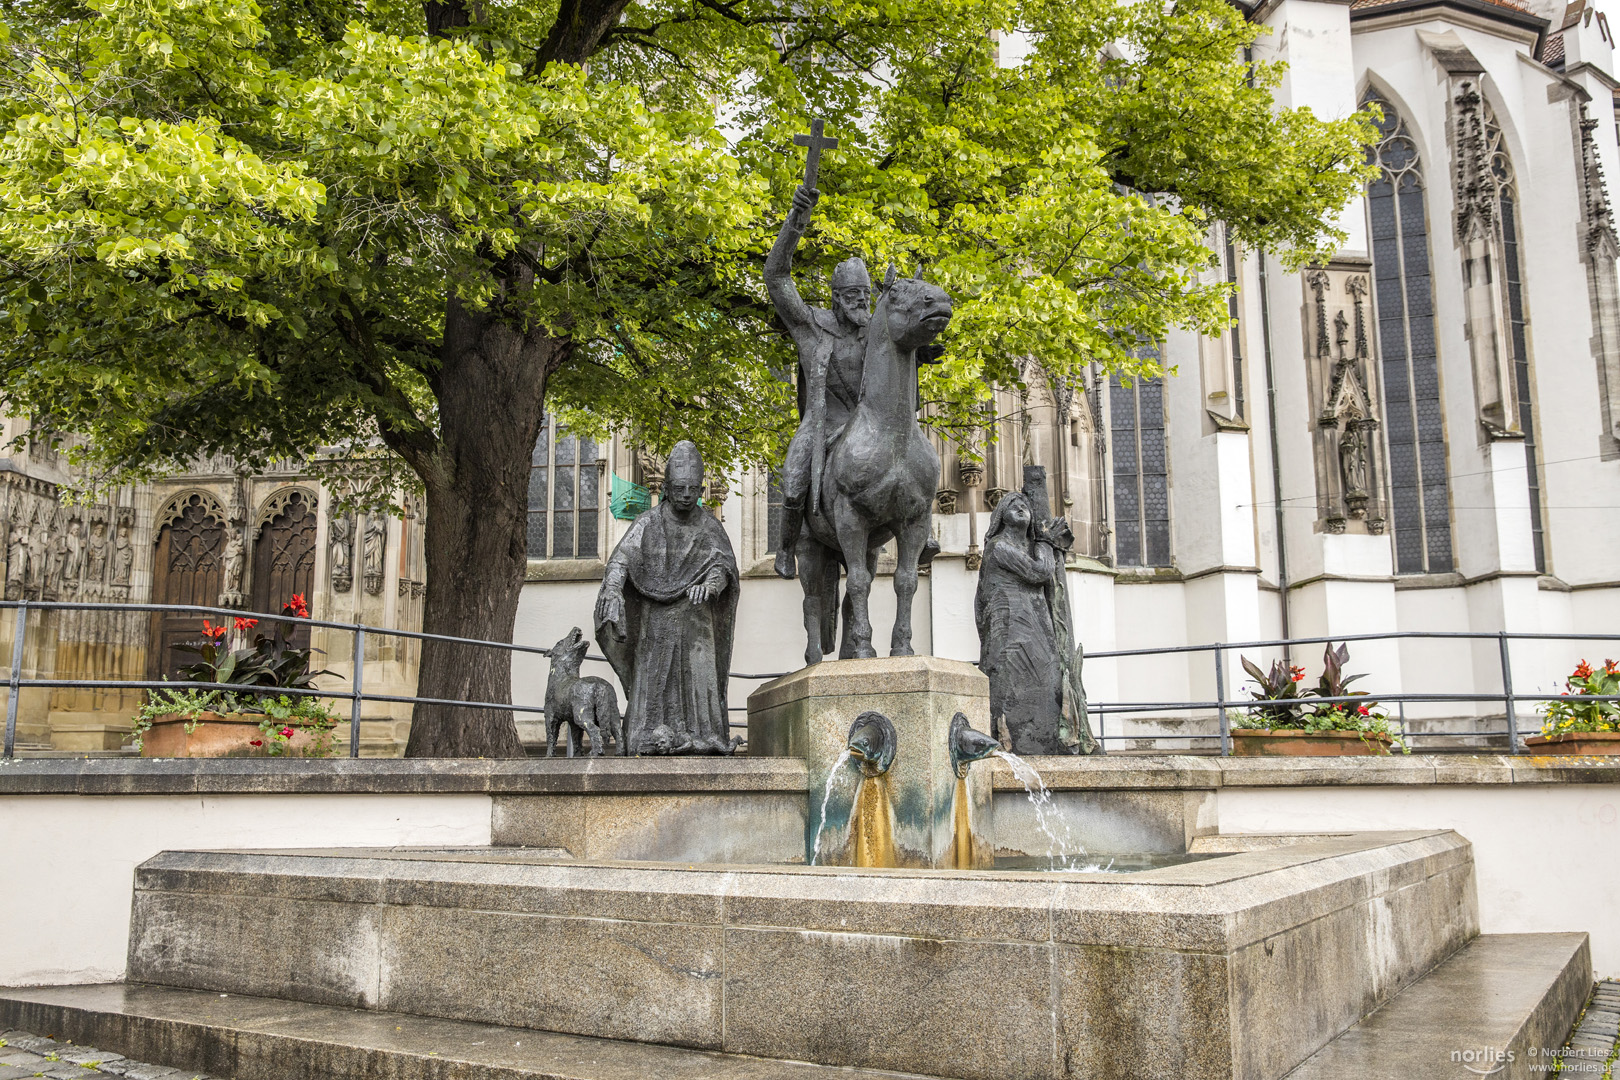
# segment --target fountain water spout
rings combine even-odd
[[[868,711],[860,714],[851,727],[847,742],[848,752],[860,761],[863,775],[856,797],[853,815],[854,865],[862,867],[892,867],[897,865],[892,808],[887,775],[896,758],[897,734],[891,721],[880,713]]]
[[[987,758],[1000,749],[999,743],[988,735],[971,727],[964,713],[958,712],[953,716],[948,736],[948,748],[952,769],[956,779],[954,796],[953,826],[953,866],[957,869],[973,869],[982,859],[976,858],[971,815],[971,803],[966,780],[971,763]],[[983,859],[987,860],[990,856],[983,853]]]

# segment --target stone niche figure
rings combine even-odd
[[[1063,670],[1059,655],[1052,601],[1052,578],[1063,552],[1072,546],[1073,536],[1064,517],[1042,525],[1036,522],[1028,496],[1012,491],[1000,498],[987,529],[975,602],[975,617],[981,644],[980,668],[989,676],[992,735],[998,738],[1004,722],[1015,754],[1069,754],[1075,752],[1060,739],[1063,702]]]
[[[246,562],[246,547],[240,526],[234,523],[230,527],[224,551],[222,591],[217,603],[224,607],[237,606],[243,602],[243,578]]]
[[[133,543],[130,536],[131,526],[127,518],[119,521],[117,528],[117,534],[113,544],[111,583],[115,586],[129,586],[131,582],[135,553]]]
[[[91,523],[91,533],[86,550],[86,578],[91,584],[100,585],[105,581],[110,552],[110,547],[107,537],[107,522],[99,517],[95,517]]]
[[[9,542],[6,581],[6,599],[13,601],[23,599],[29,553],[28,525],[25,517],[14,505]]]
[[[374,595],[380,594],[385,576],[384,558],[386,546],[387,520],[382,514],[367,514],[362,544],[362,551],[364,566],[364,586],[367,593]]]
[[[71,519],[66,539],[67,553],[63,576],[63,587],[77,587],[83,578],[85,563],[85,542],[83,521],[76,516]]]
[[[330,516],[329,537],[329,555],[330,577],[333,589],[338,592],[348,592],[352,586],[353,570],[354,518],[348,514]]]
[[[696,445],[683,440],[670,454],[660,504],[637,518],[608,561],[595,609],[596,639],[618,675],[628,698],[624,727],[628,754],[730,753],[737,745],[729,736],[727,687],[739,590],[737,561],[722,525],[700,505],[705,469]]]

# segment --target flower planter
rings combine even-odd
[[[1594,756],[1620,756],[1620,732],[1567,732],[1550,736],[1533,736],[1526,738],[1524,745],[1534,753],[1545,755]]]
[[[142,740],[142,757],[177,758],[269,756],[267,748],[271,741],[260,729],[262,714],[223,714],[206,712],[192,715],[172,713],[155,719]],[[316,736],[308,730],[296,729],[281,756],[309,757],[315,748]],[[251,745],[257,739],[262,745]]]
[[[1231,734],[1233,756],[1365,756],[1386,755],[1390,753],[1391,737],[1380,732],[1232,729]]]

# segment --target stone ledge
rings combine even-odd
[[[1264,757],[1226,757],[1179,755],[1087,758],[1045,756],[1028,759],[1052,790],[1255,787],[1459,785],[1578,783],[1620,784],[1620,757],[1398,754],[1385,757],[1304,758]],[[1008,766],[999,760],[992,763],[994,790],[1017,791],[1023,788]]]
[[[260,759],[130,759],[18,760],[0,763],[0,795],[359,794],[561,794],[683,792],[804,792],[808,781],[804,763],[792,758],[708,757],[599,758],[496,760],[472,759],[388,759],[288,760]]]
[[[484,760],[480,759],[370,759],[350,760],[29,758],[0,763],[0,795],[332,794],[560,794],[721,792],[804,792],[809,781],[805,763],[796,757],[735,757]],[[1238,787],[1560,784],[1620,784],[1620,757],[1472,755],[1416,755],[1375,758],[1225,758],[1201,756],[1036,757],[1029,759],[1052,790],[1212,789]],[[1004,762],[988,763],[997,791],[1023,791]]]

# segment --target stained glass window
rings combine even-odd
[[[555,431],[551,417],[546,418],[532,455],[528,496],[527,551],[529,558],[546,559],[599,558],[600,495],[597,445],[589,438]]]
[[[1113,467],[1116,563],[1120,566],[1167,567],[1171,562],[1167,451],[1164,428],[1163,378],[1141,378],[1128,381],[1112,375],[1109,394]],[[1158,359],[1157,348],[1143,353]]]
[[[1441,399],[1422,171],[1416,142],[1392,105],[1371,91],[1364,99],[1381,106],[1380,141],[1367,152],[1381,170],[1367,188],[1378,340],[1382,362],[1396,565],[1399,573],[1450,572],[1453,566],[1444,423]]]

